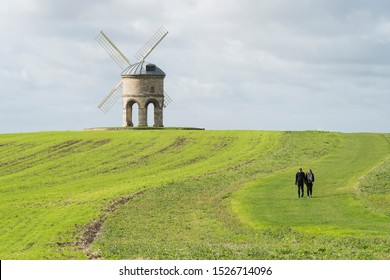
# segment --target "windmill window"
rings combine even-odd
[[[156,71],[156,66],[153,64],[147,64],[146,66],[146,70],[147,72]]]

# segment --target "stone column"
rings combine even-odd
[[[138,114],[138,122],[139,120],[138,126],[147,126],[147,108],[143,107],[139,107]]]
[[[163,127],[163,112],[162,108],[155,107],[154,110],[154,127]]]

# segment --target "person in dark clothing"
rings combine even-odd
[[[307,188],[307,193],[308,197],[312,197],[312,191],[314,180],[314,174],[313,174],[311,169],[309,169],[305,176],[305,180]]]
[[[302,170],[302,168],[299,168],[299,170],[296,174],[295,186],[296,184],[298,188],[298,197],[303,197],[304,195],[304,188],[305,174]]]

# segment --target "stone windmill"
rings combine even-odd
[[[135,56],[139,62],[132,64],[102,31],[98,35],[96,39],[99,43],[113,59],[122,70],[121,75],[121,80],[104,98],[98,106],[104,112],[108,112],[115,103],[122,97],[122,106],[123,126],[133,127],[133,107],[136,103],[138,107],[138,127],[148,126],[148,106],[153,103],[154,109],[154,127],[163,127],[163,110],[172,100],[164,93],[164,83],[165,73],[154,64],[144,61],[148,56],[168,33],[164,27],[160,27],[156,32],[142,48],[138,52]]]

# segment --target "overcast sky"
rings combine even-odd
[[[80,130],[84,128],[123,125],[120,101],[106,114],[96,108],[100,101],[120,79],[120,69],[95,40],[97,33],[102,29],[131,61],[136,62],[134,55],[162,24],[169,31],[168,35],[147,59],[166,72],[165,91],[174,100],[164,111],[164,125],[168,127],[176,126],[201,127],[208,129],[295,130],[320,130],[350,132],[390,132],[390,1],[386,0],[210,0],[66,0],[0,0],[0,133],[52,130]]]

